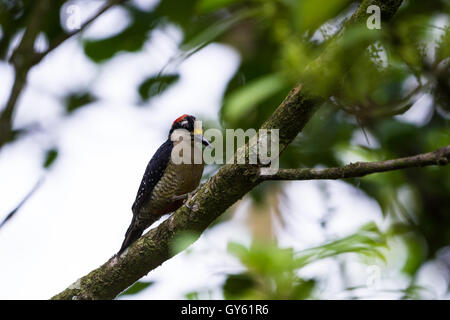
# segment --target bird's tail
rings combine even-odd
[[[136,219],[134,215],[130,225],[127,230],[125,236],[125,238],[120,249],[117,254],[119,256],[124,252],[126,248],[127,248],[135,241],[140,237],[145,229],[146,228],[140,227],[137,222],[136,224]]]

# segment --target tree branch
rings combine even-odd
[[[52,299],[111,299],[117,296],[120,292],[176,254],[173,244],[177,236],[186,232],[193,234],[196,238],[218,217],[227,209],[262,181],[258,176],[258,166],[246,164],[226,164],[219,169],[217,173],[208,180],[191,199],[188,206],[184,205],[171,216],[157,227],[152,229],[130,246],[120,257],[114,256],[101,266],[78,280],[59,294],[55,295]],[[303,90],[301,85],[297,85],[289,94],[273,114],[263,125],[262,129],[279,129],[280,147],[280,153],[284,151],[287,147],[307,123],[326,97],[319,98]],[[369,3],[379,5],[382,13],[388,12],[390,17],[398,8],[403,0],[364,0],[360,8],[355,13],[359,19],[353,19],[354,23],[359,23]]]
[[[280,169],[275,175],[259,175],[261,179],[265,181],[270,180],[305,180],[328,179],[342,179],[360,177],[370,174],[398,170],[407,168],[428,166],[433,165],[446,165],[450,160],[450,146],[446,146],[435,151],[408,157],[376,162],[358,162],[340,167],[321,169]]]
[[[10,211],[0,224],[0,229],[16,214],[38,189],[42,184],[42,182],[45,180],[41,177],[34,186],[26,195],[14,209]]]
[[[84,30],[95,20],[102,14],[110,8],[115,5],[125,2],[127,0],[110,0],[92,17],[82,24],[80,28],[66,34],[61,35],[56,41],[50,44],[48,49],[41,53],[35,52],[34,45],[36,38],[40,32],[42,24],[45,20],[46,15],[50,7],[50,0],[36,1],[34,10],[20,43],[10,58],[10,62],[14,65],[15,77],[11,92],[5,107],[0,116],[0,148],[13,138],[12,125],[15,110],[19,97],[25,86],[28,73],[31,68],[38,63],[49,53],[56,48],[66,40]]]
[[[30,17],[28,25],[22,37],[21,41],[11,56],[10,61],[14,65],[15,78],[11,92],[4,109],[0,115],[0,147],[12,138],[12,124],[15,107],[21,93],[25,85],[28,72],[32,66],[30,59],[34,52],[34,43],[40,31],[41,26],[47,13],[50,8],[50,4],[49,0],[45,0],[34,3],[34,7]]]
[[[49,45],[48,49],[40,53],[36,53],[36,54],[33,60],[33,64],[37,64],[49,53],[65,41],[75,35],[83,31],[94,21],[107,10],[114,6],[125,2],[127,0],[110,0],[103,5],[95,15],[94,15],[82,24],[79,29],[76,29],[66,34],[61,35],[57,40],[53,42]]]

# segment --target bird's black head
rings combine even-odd
[[[190,133],[192,138],[197,140],[203,144],[203,145],[211,147],[211,145],[209,141],[202,135],[203,133],[201,129],[201,127],[194,130],[195,128],[194,124],[196,120],[195,116],[184,114],[175,120],[173,123],[169,133],[169,139],[171,139],[172,135],[173,132],[178,129],[182,129],[186,130]]]
[[[175,129],[184,129],[190,132],[194,132],[194,123],[196,119],[194,116],[185,114],[176,119],[173,123],[171,129],[169,133],[169,137]]]

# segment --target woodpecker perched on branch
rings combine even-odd
[[[201,129],[194,128],[196,117],[185,114],[174,121],[170,130],[168,138],[159,148],[153,156],[147,166],[135,199],[132,209],[133,215],[131,223],[125,235],[125,239],[117,255],[119,255],[130,245],[142,235],[143,231],[162,216],[178,209],[188,197],[198,186],[203,173],[204,164],[201,151],[202,145],[210,146],[209,142],[203,137]],[[182,164],[173,157],[182,156],[184,151],[191,151],[185,152]],[[200,161],[193,157],[200,151]],[[172,155],[172,151],[182,150],[177,152]]]

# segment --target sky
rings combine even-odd
[[[163,143],[173,120],[183,113],[193,114],[199,118],[217,121],[225,86],[239,66],[240,56],[233,48],[212,43],[178,65],[169,64],[169,68],[177,68],[181,75],[180,80],[163,94],[144,105],[138,105],[137,85],[148,76],[157,73],[178,53],[177,45],[182,39],[182,34],[174,25],[152,31],[143,49],[136,53],[121,53],[100,67],[84,56],[79,40],[75,37],[63,43],[30,72],[27,86],[20,99],[14,126],[34,128],[32,133],[0,149],[0,220],[16,206],[40,178],[43,183],[14,218],[0,230],[0,299],[48,299],[109,259],[119,248],[131,219],[131,206],[147,163],[159,145]],[[383,218],[378,204],[359,190],[339,181],[327,182],[286,182],[285,190],[288,200],[282,208],[290,222],[291,232],[277,228],[280,245],[300,250],[312,247],[350,234],[369,221],[375,221],[382,229],[390,223]],[[137,295],[123,298],[150,299],[184,299],[187,292],[211,289],[206,298],[222,299],[221,288],[226,274],[243,270],[239,262],[226,252],[228,241],[250,244],[249,213],[250,200],[243,199],[231,219],[206,231],[190,249],[171,259],[142,279],[156,283]],[[395,298],[399,295],[387,291],[407,285],[407,279],[397,270],[406,257],[401,257],[402,243],[393,243],[387,265],[376,264],[380,271],[379,291],[366,286],[362,294],[372,298]],[[301,276],[328,279],[320,290],[322,298],[347,298],[338,279],[331,276],[339,270],[339,260],[327,259],[301,269]],[[119,8],[112,8],[83,33],[84,38],[101,38],[119,32],[127,23],[126,13]],[[62,99],[65,93],[89,87],[99,100],[67,117],[63,115]],[[436,264],[431,263],[420,270],[418,282],[430,289],[430,297],[445,298],[446,281]],[[347,256],[349,280],[352,285],[366,285],[372,269],[356,256]],[[0,69],[0,105],[5,105],[13,80],[12,67],[1,61]],[[429,107],[425,98],[400,119],[420,125]],[[41,168],[46,149],[56,146],[60,152],[57,160],[47,173]],[[101,1],[74,1],[84,19],[97,9]],[[319,224],[332,206],[334,212],[325,231]],[[154,5],[155,1],[135,1],[144,8]],[[364,137],[355,132],[355,144],[364,144]],[[328,191],[329,200],[324,202],[323,187]],[[45,38],[39,45],[45,48]]]

